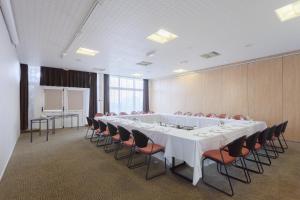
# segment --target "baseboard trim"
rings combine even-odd
[[[8,164],[14,151],[16,144],[20,136],[20,134],[18,134],[18,136],[15,142],[11,151],[5,164],[4,167],[0,173],[0,183],[4,174]]]

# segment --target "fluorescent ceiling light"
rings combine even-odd
[[[135,73],[131,75],[137,77],[142,77],[144,75],[140,73]]]
[[[188,70],[182,69],[177,69],[172,72],[177,73],[183,73],[187,71]]]
[[[161,29],[147,37],[148,41],[149,40],[163,44],[172,40],[176,39],[178,36],[163,29]]]
[[[89,49],[80,47],[80,48],[77,49],[76,53],[79,54],[90,56],[94,56],[100,52],[98,51]]]
[[[300,0],[299,0],[295,2],[282,7],[275,10],[276,13],[279,19],[283,22],[300,16]]]

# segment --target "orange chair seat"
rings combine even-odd
[[[107,130],[102,133],[104,136],[109,136],[109,132]]]
[[[124,145],[130,147],[134,146],[135,142],[134,142],[133,138],[131,138],[128,140],[123,142]]]
[[[115,141],[119,141],[120,140],[120,136],[121,135],[117,134],[113,136],[112,135],[112,139]]]
[[[243,147],[242,150],[242,154],[244,157],[248,155],[249,154],[249,150],[248,149]]]
[[[156,144],[148,144],[147,146],[143,148],[139,148],[139,152],[146,154],[153,154],[163,150],[164,148],[163,146]]]
[[[257,150],[261,149],[261,144],[257,143],[255,145],[255,150]]]
[[[229,155],[230,154],[226,151],[222,150],[222,153],[224,161],[223,162],[222,157],[220,151],[221,150],[210,150],[203,153],[203,155],[204,157],[209,158],[216,161],[221,163],[228,164],[232,163],[236,158]]]

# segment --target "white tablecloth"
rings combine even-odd
[[[135,129],[139,130],[148,136],[156,143],[165,147],[165,151],[164,155],[170,162],[172,157],[184,161],[193,168],[193,185],[196,185],[202,176],[201,171],[201,159],[203,152],[213,149],[217,149],[240,137],[244,135],[248,136],[267,127],[265,122],[251,121],[244,121],[228,119],[221,119],[224,124],[222,127],[220,124],[220,119],[215,118],[183,116],[166,114],[148,114],[144,115],[130,115],[124,116],[96,117],[96,119],[111,123],[115,125],[119,125],[129,130]],[[186,130],[169,127],[160,126],[160,122],[186,126],[192,126],[196,128],[190,131]]]

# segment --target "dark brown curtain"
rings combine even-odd
[[[143,112],[149,112],[149,81],[146,79],[144,79],[143,82]]]
[[[19,75],[21,76],[20,79],[20,125],[21,131],[24,130],[26,130],[28,127],[28,65],[24,64],[21,64],[20,67],[21,74]]]
[[[94,117],[97,112],[97,74],[95,73],[90,73],[90,92],[89,109],[89,117]]]
[[[45,67],[41,67],[41,70],[40,85],[51,86],[71,87],[90,88],[90,73],[88,72],[79,71],[71,70],[66,70],[57,68]]]
[[[104,113],[108,113],[110,112],[109,107],[109,76],[108,74],[104,74]]]

